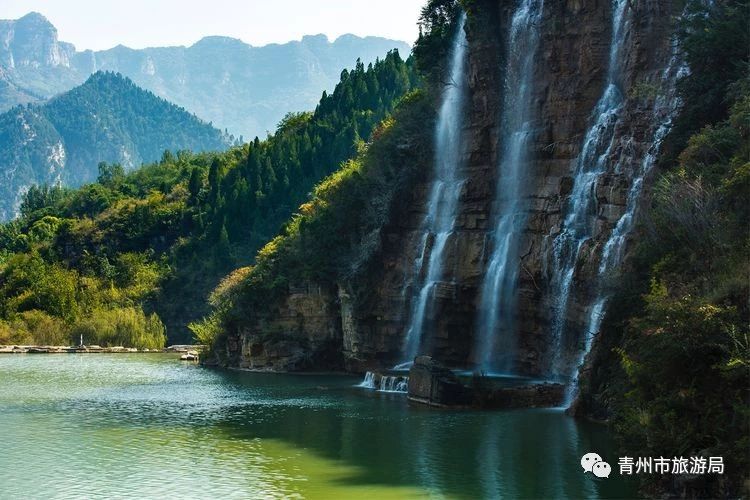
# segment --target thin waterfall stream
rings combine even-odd
[[[412,299],[408,326],[403,348],[404,362],[398,368],[406,368],[418,353],[423,340],[426,320],[433,302],[436,284],[446,279],[443,262],[446,245],[452,234],[457,213],[459,196],[463,182],[459,175],[465,145],[462,139],[464,108],[467,87],[465,71],[466,61],[466,35],[464,30],[465,14],[461,13],[451,55],[449,83],[445,87],[443,99],[439,112],[435,134],[435,154],[434,177],[427,203],[427,212],[422,223],[423,230],[417,259],[413,270],[414,280],[418,285]]]
[[[540,24],[543,8],[543,0],[522,0],[513,17],[508,40],[508,58],[504,69],[505,93],[501,119],[501,151],[495,203],[496,207],[496,220],[492,237],[493,245],[481,291],[478,325],[474,355],[475,362],[482,370],[509,372],[513,367],[515,337],[514,322],[518,261],[518,249],[519,237],[525,223],[526,208],[524,201],[529,144],[534,118],[531,105],[536,49],[538,45]]]
[[[583,363],[591,348],[594,335],[599,331],[609,297],[607,291],[602,289],[602,283],[608,274],[616,270],[623,260],[628,235],[634,224],[642,193],[644,180],[656,163],[662,144],[672,127],[674,118],[679,110],[681,102],[677,94],[677,81],[687,73],[688,67],[682,58],[678,44],[673,42],[672,54],[668,65],[661,75],[662,89],[659,95],[655,98],[652,121],[654,128],[653,140],[634,173],[628,193],[625,213],[618,220],[603,249],[597,276],[598,286],[598,293],[591,308],[584,330],[583,348],[576,353],[571,382],[566,393],[565,407],[569,407],[577,396],[579,378],[578,369]]]

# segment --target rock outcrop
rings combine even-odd
[[[334,290],[327,289],[315,283],[305,282],[291,285],[289,293],[281,304],[268,314],[249,322],[247,327],[238,337],[230,339],[228,350],[239,368],[263,371],[285,371],[315,369],[335,370],[342,368],[341,344],[342,333],[339,309]]]
[[[452,371],[429,356],[418,356],[409,372],[408,393],[408,400],[434,406],[466,406],[472,402],[472,392],[459,381]]]
[[[415,402],[440,407],[478,407],[490,409],[557,407],[563,404],[567,387],[556,383],[532,383],[521,380],[509,385],[506,380],[492,380],[479,374],[474,375],[470,384],[462,383],[452,371],[442,364],[428,356],[417,356],[409,372],[408,385],[408,400]]]

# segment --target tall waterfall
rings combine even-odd
[[[492,238],[493,247],[481,291],[477,338],[474,354],[474,359],[483,370],[511,371],[512,367],[515,341],[514,321],[518,264],[519,239],[526,220],[524,199],[529,143],[534,118],[531,105],[535,56],[539,38],[539,29],[543,8],[543,0],[522,0],[512,19],[507,45],[508,49],[504,71],[505,91],[501,120],[501,148],[497,189],[495,199],[496,221]]]
[[[604,91],[595,108],[592,118],[593,122],[585,135],[581,152],[576,160],[573,189],[568,200],[567,213],[561,227],[561,231],[553,243],[551,291],[550,296],[555,298],[554,316],[552,330],[554,344],[551,371],[556,377],[567,378],[574,369],[567,364],[565,342],[568,304],[579,254],[583,246],[593,235],[596,212],[595,188],[598,177],[606,171],[610,154],[615,140],[615,133],[625,101],[621,86],[618,68],[629,21],[626,11],[629,0],[613,0],[612,35],[610,46],[607,77]]]
[[[433,303],[434,290],[437,284],[445,279],[443,264],[446,245],[453,231],[463,179],[459,178],[459,172],[465,149],[461,135],[463,123],[467,83],[465,74],[466,54],[465,14],[461,13],[453,45],[450,66],[450,79],[444,90],[443,100],[439,111],[435,134],[435,152],[434,179],[429,195],[426,214],[422,223],[422,235],[419,254],[414,267],[415,283],[421,283],[411,302],[410,320],[403,350],[406,363],[411,362],[418,352],[424,334],[426,318]]]

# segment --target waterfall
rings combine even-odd
[[[375,389],[376,388],[375,383],[375,373],[373,372],[368,371],[365,375],[363,382],[359,383],[359,387],[371,389]]]
[[[604,247],[599,269],[599,276],[603,275],[617,266],[622,261],[626,238],[632,227],[635,218],[635,214],[642,191],[644,179],[656,162],[663,141],[671,129],[674,118],[680,106],[680,100],[677,94],[677,81],[688,73],[688,68],[680,56],[678,44],[674,43],[673,52],[668,65],[662,75],[663,88],[661,93],[655,98],[652,122],[658,125],[655,131],[652,144],[646,153],[636,172],[627,196],[627,210],[618,221],[610,237]]]
[[[373,372],[367,371],[363,380],[364,381],[356,386],[382,392],[389,392],[404,393],[408,392],[408,386],[409,376],[390,375],[383,375]]]
[[[501,130],[501,148],[495,205],[496,222],[492,236],[492,251],[481,290],[477,337],[474,354],[474,359],[483,370],[512,371],[515,340],[514,321],[516,290],[519,258],[518,245],[525,222],[526,207],[523,202],[526,182],[526,170],[530,137],[533,131],[533,116],[531,102],[533,84],[534,64],[539,37],[539,28],[543,7],[543,0],[522,0],[512,19],[507,45],[508,49],[504,72],[505,92],[500,122]]]
[[[619,62],[630,18],[624,14],[629,0],[613,0],[612,35],[610,46],[607,77],[604,91],[594,109],[593,123],[585,134],[581,152],[576,160],[574,184],[568,201],[567,214],[561,226],[561,231],[553,243],[553,260],[550,296],[555,298],[552,332],[554,346],[551,366],[552,374],[558,378],[570,377],[570,367],[566,366],[564,343],[569,299],[579,254],[583,246],[593,235],[596,210],[595,188],[598,177],[606,171],[608,161],[615,139],[615,131],[625,102],[619,80]]]
[[[411,302],[410,318],[403,350],[406,363],[398,366],[408,365],[419,352],[425,328],[425,321],[432,303],[436,285],[445,279],[443,267],[444,251],[453,231],[463,179],[459,178],[458,174],[464,154],[464,145],[461,137],[466,86],[465,68],[466,56],[465,14],[462,13],[458,23],[450,64],[450,81],[444,90],[443,101],[439,110],[435,134],[435,151],[434,180],[431,187],[427,204],[427,212],[422,223],[422,235],[418,254],[413,271],[416,283],[421,283]]]
[[[594,336],[599,330],[603,318],[608,295],[606,291],[601,289],[601,283],[604,278],[621,264],[626,244],[626,238],[633,225],[641,196],[644,179],[649,173],[656,162],[663,141],[671,129],[675,117],[681,104],[677,91],[677,81],[687,73],[688,69],[680,54],[679,46],[673,41],[673,52],[668,65],[661,76],[662,90],[655,100],[652,118],[652,123],[655,127],[653,141],[633,175],[627,198],[627,209],[618,221],[604,246],[598,272],[599,290],[586,323],[583,349],[578,351],[573,368],[573,379],[566,394],[565,406],[569,407],[577,395],[578,381],[578,369],[583,363],[590,350]]]
[[[679,107],[675,83],[686,71],[675,42],[669,63],[661,76],[662,90],[654,100],[651,122],[653,128],[646,136],[653,136],[652,142],[639,162],[628,156],[632,151],[630,147],[623,148],[618,159],[610,158],[618,139],[616,133],[626,101],[622,90],[619,72],[630,21],[628,10],[628,0],[613,0],[612,31],[607,78],[604,91],[597,104],[591,119],[592,123],[585,135],[580,155],[576,159],[574,185],[567,203],[567,210],[559,233],[553,241],[551,289],[550,295],[555,301],[553,313],[552,330],[554,345],[551,373],[555,378],[570,380],[565,405],[569,406],[576,396],[578,385],[578,369],[583,363],[603,320],[609,296],[603,286],[604,278],[621,264],[628,234],[633,226],[645,178],[655,163],[663,140],[671,128],[673,119]],[[566,323],[574,277],[580,253],[585,244],[594,236],[594,225],[597,213],[596,183],[611,165],[613,171],[627,176],[630,187],[627,194],[625,211],[617,221],[602,248],[598,269],[592,287],[595,294],[589,304],[580,339],[571,353],[565,348],[567,335],[575,335],[568,331]],[[620,138],[622,144],[631,145],[633,137]],[[625,164],[634,164],[627,173],[622,171]]]

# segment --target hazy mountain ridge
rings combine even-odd
[[[0,112],[17,104],[38,101],[65,91],[82,82],[91,74],[100,70],[117,71],[130,78],[138,85],[193,112],[199,117],[246,139],[272,131],[286,112],[314,108],[323,90],[332,90],[343,68],[352,67],[358,57],[366,64],[384,56],[388,50],[396,48],[406,54],[409,50],[408,44],[383,38],[342,35],[331,43],[325,35],[305,36],[299,41],[255,47],[233,38],[217,36],[205,37],[189,47],[182,46],[133,49],[120,45],[107,50],[77,52],[72,44],[58,41],[56,28],[41,14],[31,13],[15,21],[0,21]]]
[[[7,219],[16,214],[22,195],[33,184],[61,184],[75,186],[96,179],[98,162],[118,162],[128,169],[158,159],[165,150],[191,149],[197,151],[224,149],[231,142],[224,134],[185,110],[136,86],[132,81],[118,74],[97,72],[82,85],[52,99],[44,105],[34,104],[15,107],[0,116],[0,219]]]

